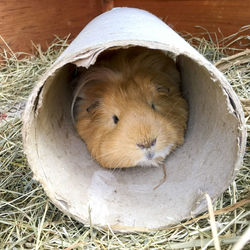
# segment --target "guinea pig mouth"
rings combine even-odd
[[[161,162],[165,159],[162,157],[157,156],[158,154],[153,150],[148,150],[146,151],[145,151],[143,156],[139,162],[137,164],[138,166],[149,167],[158,167],[160,162]],[[160,158],[161,160],[161,161],[159,160]]]
[[[143,150],[145,151],[143,156],[138,162],[136,165],[138,166],[149,167],[158,167],[165,159],[171,152],[173,146],[171,143],[170,145],[164,148],[158,152],[155,152],[155,150]]]

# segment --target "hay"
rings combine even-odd
[[[39,46],[34,46],[35,55],[28,55],[21,53],[14,54],[9,48],[2,50],[0,56],[0,178],[0,249],[144,249],[194,249],[207,248],[214,249],[214,242],[211,228],[217,228],[216,238],[218,237],[216,244],[218,250],[218,243],[222,249],[228,249],[236,243],[240,246],[246,244],[248,237],[245,233],[249,224],[250,213],[249,208],[250,199],[249,195],[250,179],[249,169],[250,165],[250,138],[248,138],[247,148],[242,167],[235,180],[225,192],[214,202],[214,209],[215,223],[209,221],[209,214],[205,214],[171,228],[153,233],[114,233],[111,229],[107,231],[99,230],[91,227],[87,227],[63,214],[49,201],[40,184],[32,179],[32,175],[23,152],[21,138],[21,114],[28,96],[36,81],[61,53],[67,45],[67,39],[60,40],[58,37],[44,53]],[[250,26],[246,26],[236,34],[226,38],[213,40],[209,34],[209,41],[200,36],[194,37],[188,34],[183,36],[205,56],[214,63],[223,71],[243,103],[248,131],[250,130],[250,73],[249,52],[244,49],[236,49],[230,46],[236,43],[246,42],[249,37],[241,35],[243,31],[249,30]],[[232,55],[237,52],[242,54]],[[221,59],[229,55],[226,59]]]

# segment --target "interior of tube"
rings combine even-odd
[[[36,137],[36,146],[38,158],[36,165],[36,172],[45,177],[42,184],[46,183],[49,194],[54,203],[66,212],[83,222],[88,223],[90,214],[93,225],[104,227],[108,225],[117,230],[149,229],[158,228],[174,224],[199,212],[203,211],[206,207],[203,198],[204,193],[209,193],[212,198],[223,192],[231,178],[234,166],[234,161],[237,150],[236,146],[237,136],[236,131],[232,127],[232,123],[227,121],[233,117],[228,113],[226,98],[221,89],[207,70],[192,59],[180,54],[177,59],[182,78],[182,87],[189,104],[189,121],[184,145],[179,148],[167,158],[166,164],[167,179],[157,190],[153,189],[163,177],[162,169],[152,168],[142,168],[138,167],[119,170],[111,170],[102,168],[91,158],[83,142],[76,133],[72,122],[70,113],[73,89],[69,83],[75,75],[76,66],[68,63],[47,80],[42,92],[43,103],[36,118],[31,131]]]

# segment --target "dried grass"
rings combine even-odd
[[[2,50],[0,56],[0,177],[0,249],[131,249],[215,249],[212,231],[218,238],[216,242],[217,250],[219,245],[221,249],[232,249],[233,245],[237,243],[233,249],[240,249],[249,239],[249,224],[250,212],[249,207],[250,175],[249,171],[250,163],[250,138],[248,138],[247,148],[242,167],[235,180],[225,192],[214,202],[214,209],[215,223],[209,220],[210,215],[206,214],[168,229],[152,233],[114,233],[111,229],[107,231],[87,227],[63,214],[49,201],[40,184],[32,179],[32,175],[23,152],[20,132],[22,125],[20,117],[27,98],[36,81],[42,74],[55,60],[67,45],[67,40],[57,38],[46,51],[42,52],[39,46],[35,46],[35,55],[14,54],[9,48]],[[248,59],[244,61],[245,55],[235,60],[229,56],[226,60],[222,58],[237,52],[247,53],[244,46],[241,50],[230,47],[234,44],[249,41],[249,37],[241,35],[242,30],[249,30],[250,26],[246,26],[236,34],[219,40],[207,40],[201,37],[195,37],[186,34],[185,38],[203,54],[219,67],[223,65],[223,71],[234,89],[242,101],[244,108],[248,131],[250,130],[250,64]],[[217,232],[211,229],[217,227]]]

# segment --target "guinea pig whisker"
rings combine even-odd
[[[96,157],[94,158],[97,159],[101,159],[105,157],[113,154],[114,153],[118,152],[120,150],[116,149],[111,151],[110,151],[106,153],[99,155]]]
[[[115,165],[120,167],[114,168],[117,169],[121,169],[122,168],[122,164],[121,163],[125,162],[123,161],[127,159],[125,158],[127,157],[124,156],[120,157],[119,161],[114,161]]]
[[[120,167],[115,167],[117,168],[113,168],[111,173],[113,174],[117,173],[117,175],[120,171],[121,173],[122,168]]]

